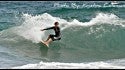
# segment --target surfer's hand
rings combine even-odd
[[[45,31],[43,29],[40,31]]]

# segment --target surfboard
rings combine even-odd
[[[49,45],[47,44],[43,41],[40,42],[45,45],[45,46],[49,48]]]

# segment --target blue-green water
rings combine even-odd
[[[125,2],[123,1],[117,1],[117,3],[114,3],[110,1],[1,1],[0,4],[0,57],[0,68],[8,68],[20,66],[28,64],[36,64],[40,65],[41,66],[36,66],[34,65],[34,68],[66,68],[124,68],[125,64],[124,58],[125,58],[125,24],[125,14],[124,16],[125,8]],[[49,49],[45,48],[42,44],[39,43],[42,39],[45,40],[49,34],[54,33],[52,30],[46,31],[40,31],[40,29],[46,28],[52,26],[55,21],[58,21],[60,24],[62,39],[59,41],[55,41],[50,44],[50,48]],[[27,68],[31,66],[29,65],[30,66],[25,66],[21,68]],[[56,66],[52,66],[54,62]],[[93,67],[93,63],[95,66]],[[48,65],[45,64],[48,63]],[[47,66],[50,65],[50,67]],[[38,63],[41,62],[40,64]],[[65,64],[60,64],[63,63]]]

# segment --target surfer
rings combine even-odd
[[[46,41],[43,42],[48,45],[49,43],[53,41],[60,40],[61,39],[61,35],[59,25],[58,27],[59,23],[57,21],[56,23],[55,21],[54,26],[48,28],[42,29],[41,30],[41,31],[53,29],[55,31],[55,35],[51,34],[49,35]]]

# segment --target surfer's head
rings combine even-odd
[[[55,27],[56,26],[60,24],[57,22],[54,23]]]

